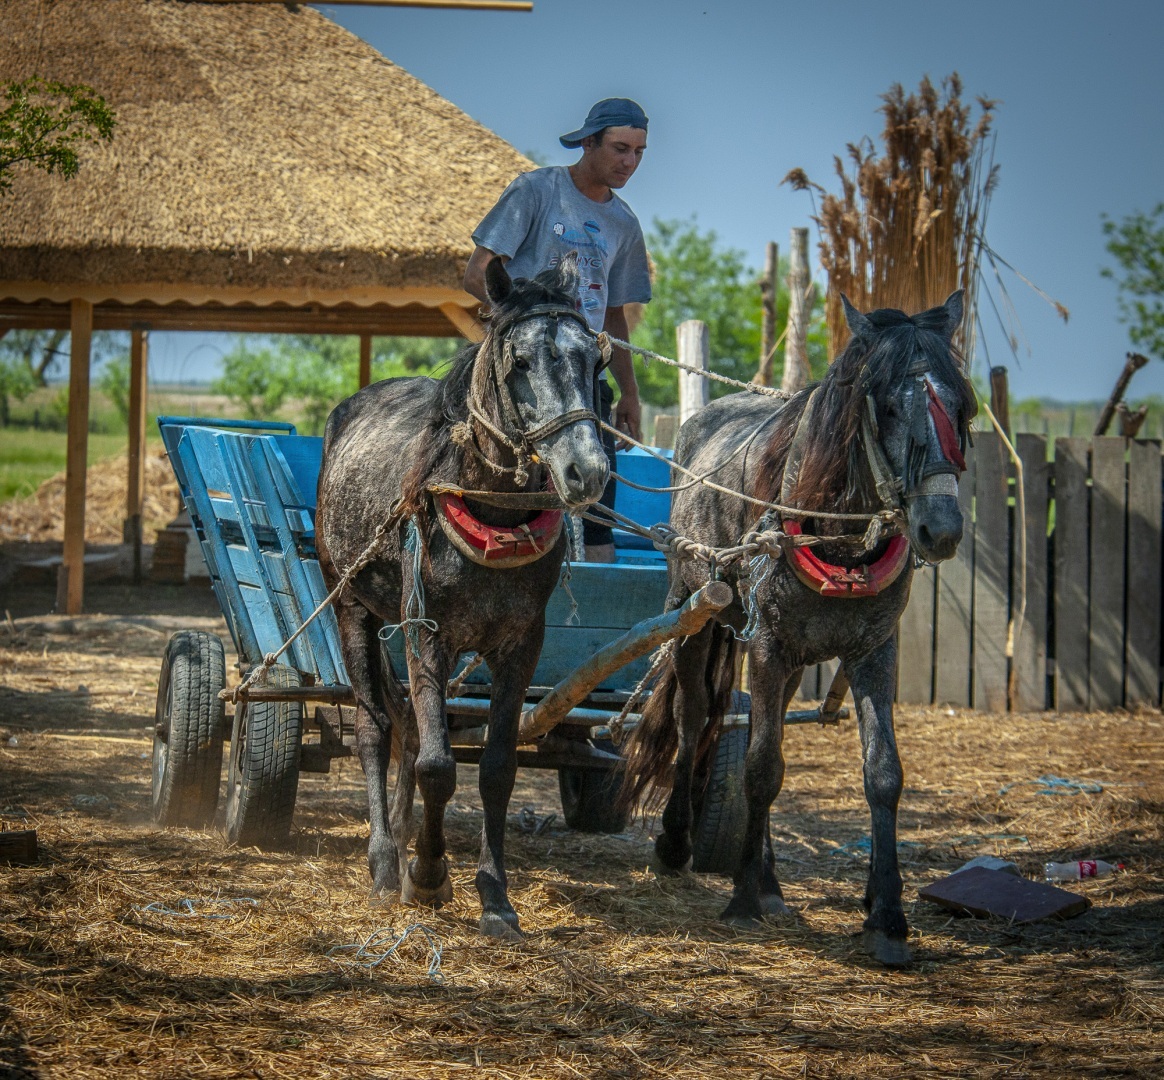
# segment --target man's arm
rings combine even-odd
[[[482,246],[476,246],[466,268],[463,284],[465,290],[485,304],[489,304],[485,283],[485,271],[488,264],[495,256],[494,252]],[[509,262],[509,257],[502,255],[503,266]]]
[[[620,397],[613,409],[613,426],[625,432],[638,441],[642,441],[641,420],[641,406],[636,378],[634,373],[631,354],[624,348],[613,346],[610,370],[620,390]],[[606,309],[603,328],[610,336],[625,340],[629,340],[629,330],[623,306],[617,306]]]

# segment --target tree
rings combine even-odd
[[[35,389],[36,384],[25,365],[17,359],[0,355],[0,426],[7,427],[9,422],[10,400],[22,401]]]
[[[129,420],[129,402],[131,367],[130,357],[123,353],[110,360],[104,365],[98,384],[99,389],[108,397],[123,425],[128,428]]]
[[[1103,216],[1103,233],[1108,237],[1106,248],[1118,263],[1120,274],[1108,266],[1101,270],[1101,275],[1118,281],[1121,320],[1129,324],[1129,335],[1132,341],[1146,352],[1164,360],[1164,203],[1159,203],[1149,214],[1138,210],[1117,222]]]
[[[687,319],[700,319],[709,325],[711,369],[742,381],[750,380],[758,367],[762,317],[759,272],[747,266],[742,250],[721,247],[715,231],[700,232],[694,218],[686,220],[654,220],[645,238],[655,267],[653,298],[633,336],[633,344],[673,358],[676,348],[676,326]],[[674,405],[678,399],[677,370],[663,364],[645,364],[636,355],[635,366],[643,400],[660,406]],[[823,373],[827,361],[824,328],[817,308],[809,337],[810,364],[816,377]],[[777,298],[777,335],[781,333],[787,321],[788,299],[783,283],[784,263]],[[712,382],[712,397],[731,392],[727,385]],[[778,349],[773,366],[775,374],[782,370],[782,349]]]
[[[241,405],[248,419],[274,419],[287,402],[295,402],[308,432],[320,434],[330,412],[339,401],[355,392],[358,386],[359,351],[358,337],[329,335],[288,335],[256,341],[240,336],[234,349],[223,359],[223,375],[213,385],[213,389]],[[407,375],[439,374],[439,370],[465,342],[455,338],[373,338],[372,373],[374,380]]]
[[[110,141],[116,121],[114,112],[97,92],[85,84],[68,84],[32,77],[21,81],[4,83],[0,91],[0,194],[7,192],[12,186],[11,167],[18,164],[27,164],[49,173],[57,173],[67,179],[76,175],[80,166],[78,147],[86,142]]]

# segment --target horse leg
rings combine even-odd
[[[415,855],[403,877],[401,892],[404,902],[440,907],[452,898],[452,886],[448,871],[443,828],[444,810],[456,789],[456,764],[452,753],[447,726],[445,692],[452,664],[440,649],[432,633],[422,628],[419,632],[419,657],[412,654],[410,644],[407,649],[412,704],[417,723],[419,743],[413,769],[423,802],[423,816],[415,847]],[[398,783],[408,781],[406,771],[402,769]]]
[[[709,663],[715,625],[712,621],[693,636],[678,639],[674,659],[676,686],[673,704],[673,716],[678,725],[679,735],[672,790],[662,816],[663,831],[655,839],[656,871],[665,874],[676,874],[688,868],[692,857],[693,799],[693,772],[700,736],[708,715],[709,703],[706,672]]]
[[[490,670],[497,673],[492,690],[487,738],[479,764],[479,787],[484,815],[479,863],[475,882],[482,906],[479,928],[483,936],[510,941],[522,940],[518,917],[508,898],[504,856],[504,843],[507,811],[517,771],[517,731],[525,693],[533,676],[544,635],[544,625],[540,620],[516,646],[502,654],[487,657]]]
[[[379,622],[368,610],[358,603],[341,601],[334,606],[348,673],[356,699],[355,727],[357,751],[365,776],[368,795],[370,834],[368,848],[368,862],[373,883],[372,897],[386,899],[400,889],[399,857],[393,833],[389,826],[387,803],[387,775],[391,753],[392,718],[385,707],[384,680],[394,678],[390,669],[385,670],[377,635]]]
[[[768,910],[774,913],[787,912],[773,871],[765,885],[765,903],[761,904],[761,884],[764,877],[764,852],[770,807],[781,789],[784,773],[784,760],[782,752],[783,720],[790,675],[773,653],[776,644],[758,638],[753,641],[749,654],[749,669],[752,691],[751,736],[745,762],[744,779],[747,813],[740,865],[733,877],[733,897],[719,918],[726,923],[744,928],[754,927]]]
[[[891,636],[886,642],[858,660],[845,663],[854,695],[863,755],[864,790],[871,814],[871,851],[869,875],[864,904],[868,914],[864,924],[864,940],[867,950],[879,961],[888,966],[904,966],[910,962],[910,952],[906,942],[908,930],[902,906],[902,881],[897,859],[896,815],[903,784],[903,775],[895,739],[893,719],[897,642]]]
[[[759,899],[762,912],[766,915],[786,915],[791,913],[784,900],[780,886],[775,873],[775,857],[771,835],[770,813],[765,820],[764,846],[759,888]],[[783,698],[782,717],[787,710],[799,687],[803,672],[803,668],[795,670],[786,682]]]
[[[413,805],[416,786],[415,766],[419,747],[417,724],[415,716],[410,706],[405,722],[398,725],[399,737],[396,744],[397,760],[397,781],[390,809],[390,825],[399,856],[399,872],[402,880],[407,873],[408,849],[413,837],[414,829]]]

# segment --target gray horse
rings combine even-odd
[[[374,895],[439,906],[451,898],[442,815],[457,783],[444,706],[447,682],[463,652],[476,651],[487,661],[493,678],[486,744],[479,765],[484,824],[476,883],[482,904],[481,931],[490,937],[519,938],[518,918],[508,898],[503,852],[506,813],[514,781],[519,713],[544,640],[544,608],[558,580],[567,542],[560,512],[545,507],[559,499],[570,509],[594,503],[604,489],[609,469],[595,423],[595,388],[605,352],[576,309],[578,274],[573,258],[551,272],[512,282],[499,259],[488,265],[486,282],[494,313],[486,340],[459,353],[445,379],[403,378],[376,383],[341,403],[328,418],[318,492],[317,539],[324,576],[333,585],[388,521],[373,560],[356,574],[335,605],[343,653],[357,701],[355,737],[368,788],[370,829],[368,856]],[[408,699],[377,636],[384,624],[397,624],[406,637]],[[415,782],[421,791],[424,815],[411,864],[407,863]],[[398,746],[398,781],[389,813],[387,775],[393,742]],[[507,502],[506,493],[532,493]]]
[[[813,547],[786,548],[784,556],[752,569],[752,583],[737,587],[752,603],[734,602],[716,622],[679,644],[644,710],[643,720],[629,741],[625,800],[671,788],[655,849],[661,869],[676,872],[691,860],[694,813],[706,782],[708,758],[737,673],[738,633],[746,631],[752,701],[750,736],[744,779],[747,813],[743,854],[723,920],[742,926],[787,910],[774,871],[767,816],[784,778],[783,717],[806,666],[839,657],[853,691],[864,758],[864,787],[872,818],[872,849],[866,897],[865,946],[884,964],[909,962],[896,847],[896,813],[903,780],[892,723],[897,657],[895,630],[909,595],[914,559],[936,562],[953,557],[963,532],[956,481],[976,401],[950,340],[962,317],[962,293],[957,291],[943,305],[910,318],[900,311],[878,310],[863,316],[844,301],[852,339],[821,382],[782,404],[770,397],[738,393],[715,401],[683,424],[674,461],[731,489],[802,510],[781,522],[785,532],[814,532],[824,540]],[[678,532],[712,546],[731,546],[756,526],[771,527],[778,520],[737,499],[697,484],[675,492],[671,520]],[[881,538],[871,552],[864,549],[862,523],[812,516],[812,511],[838,513],[891,510],[903,513],[907,535]],[[705,564],[670,561],[668,608],[677,606],[707,579]]]

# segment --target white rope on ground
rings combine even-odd
[[[754,393],[786,400],[793,396],[788,392],[756,383],[746,382],[721,375],[715,372],[683,363],[617,338],[610,337],[610,341],[615,345],[642,356],[682,370]]]
[[[236,898],[224,898],[200,899],[184,898],[179,901],[176,908],[171,908],[163,901],[156,901],[146,905],[132,905],[132,910],[145,914],[156,914],[175,917],[190,918],[196,917],[219,920],[233,918],[232,914],[213,914],[197,909],[206,905],[243,905],[255,908],[259,907],[259,900],[249,897],[240,897]]]
[[[334,963],[345,968],[355,968],[370,971],[390,957],[400,960],[398,953],[400,946],[414,933],[420,933],[426,940],[430,953],[426,975],[435,982],[445,982],[445,977],[441,970],[443,944],[440,938],[421,923],[413,923],[398,935],[389,927],[375,931],[362,943],[335,946],[324,955]],[[351,959],[341,958],[335,955],[350,951],[354,954]],[[385,943],[394,938],[389,945]]]

